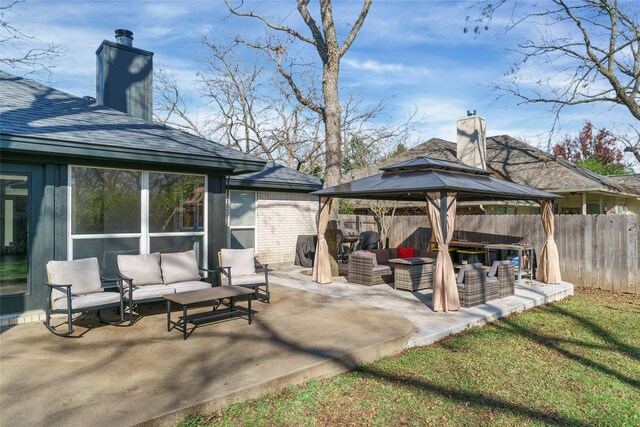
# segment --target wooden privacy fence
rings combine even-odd
[[[559,251],[562,279],[578,286],[592,287],[617,292],[640,294],[640,217],[633,215],[555,215],[555,238]],[[537,258],[546,239],[539,215],[462,215],[456,217],[454,239],[463,239],[473,241],[499,243],[522,243],[533,244]],[[427,216],[396,216],[389,230],[389,247],[400,246],[422,248],[427,248],[431,236],[431,232]],[[358,216],[361,230],[377,230],[376,221],[370,216]],[[356,229],[356,215],[340,215],[347,227]]]

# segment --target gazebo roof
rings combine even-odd
[[[562,198],[560,196],[495,178],[491,172],[456,162],[426,157],[417,158],[394,164],[382,168],[383,173],[342,184],[310,193],[317,196],[362,199],[417,201],[424,201],[426,192],[456,192],[458,201],[506,200],[533,200]]]

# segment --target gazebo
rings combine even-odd
[[[458,310],[459,300],[453,265],[448,249],[453,234],[457,201],[514,200],[535,200],[541,204],[541,217],[547,238],[540,256],[537,279],[546,283],[557,283],[561,281],[558,253],[554,238],[553,200],[560,196],[495,178],[491,172],[460,163],[427,157],[420,157],[381,168],[382,173],[310,193],[320,197],[320,210],[318,218],[318,241],[313,271],[313,281],[324,284],[331,283],[331,272],[328,248],[324,235],[326,231],[333,198],[342,198],[405,201],[423,201],[427,203],[427,213],[435,239],[438,244],[438,253],[434,273],[433,298],[433,310],[438,311]]]

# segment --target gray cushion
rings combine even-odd
[[[133,296],[133,301],[136,301],[154,298],[161,298],[163,295],[175,293],[175,289],[168,285],[146,285],[138,287],[134,287],[132,292]],[[129,298],[129,290],[125,288],[124,297],[127,301]]]
[[[510,265],[511,263],[510,261],[506,260],[498,260],[493,262],[491,269],[488,274],[488,277],[492,277],[496,276],[499,264],[500,265]]]
[[[461,267],[458,273],[457,278],[456,280],[458,284],[463,284],[464,282],[464,276],[465,272],[470,270],[477,269],[482,269],[483,265],[480,263],[476,263],[474,264],[469,264],[461,266]]]
[[[253,248],[246,249],[221,249],[221,262],[223,267],[231,267],[231,273],[232,277],[239,276],[250,275],[255,273],[255,263],[254,259],[255,253]]]
[[[265,278],[265,274],[263,272],[260,272],[249,275],[239,276],[233,275],[231,283],[233,285],[245,285],[262,284],[266,284]],[[229,285],[228,278],[223,275],[222,280],[223,285]]]
[[[421,249],[419,252],[416,256],[428,258],[437,258],[437,252],[428,250],[429,249]]]
[[[71,302],[72,309],[76,309],[94,307],[107,304],[116,303],[120,301],[120,294],[116,292],[100,292],[96,293],[72,296],[72,304]],[[55,309],[67,309],[67,301],[66,297],[55,300],[54,305]]]
[[[390,250],[388,249],[374,249],[370,251],[372,252],[376,255],[377,263],[385,263],[389,261],[390,257]]]
[[[93,258],[81,259],[69,261],[49,261],[47,264],[48,281],[55,284],[72,284],[71,293],[75,295],[81,295],[102,292],[103,290],[100,278],[100,272],[97,258]],[[53,301],[66,296],[65,294],[54,289],[53,294]]]
[[[153,253],[146,255],[118,255],[117,260],[119,270],[122,275],[132,278],[134,286],[156,285],[163,284],[162,272],[160,265],[160,253]]]
[[[162,276],[165,284],[171,284],[179,282],[193,281],[197,281],[201,279],[198,264],[194,250],[176,253],[164,253],[160,255]]]
[[[393,259],[398,258],[398,252],[397,248],[390,248],[389,251],[389,259]]]
[[[182,282],[177,282],[166,286],[174,289],[176,293],[205,289],[208,289],[212,287],[210,283],[199,281],[186,281]]]
[[[373,268],[374,273],[375,272],[383,272],[387,271],[391,272],[391,268],[389,266],[385,265],[379,265]]]

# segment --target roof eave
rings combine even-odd
[[[222,171],[226,174],[233,175],[261,171],[267,163],[262,160],[234,159],[205,155],[195,155],[173,152],[166,152],[150,149],[107,146],[88,142],[68,141],[56,139],[4,133],[0,133],[0,146],[2,150],[26,153],[45,154],[50,158],[77,157],[95,160],[100,159],[118,159],[129,162],[137,162],[149,164],[163,164],[193,166],[200,168]]]

